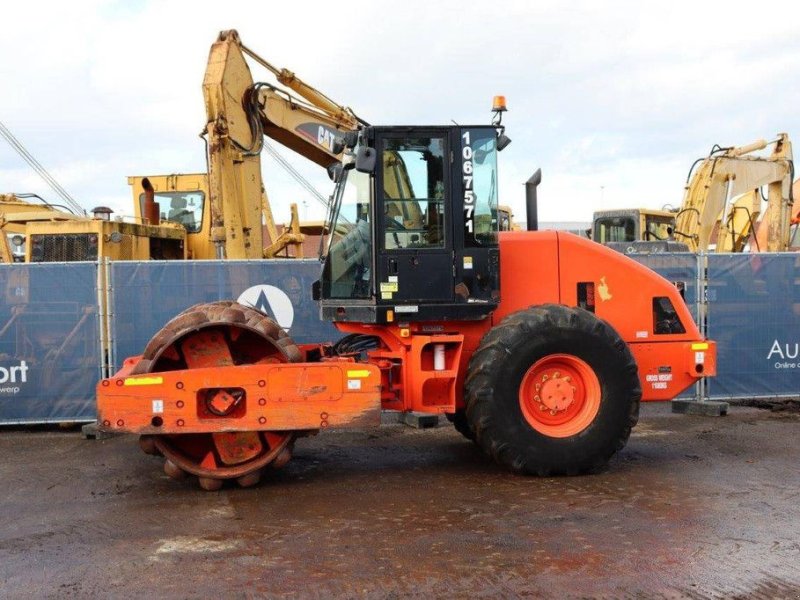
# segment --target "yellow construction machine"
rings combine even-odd
[[[781,132],[776,139],[769,142],[763,139],[741,147],[714,148],[708,158],[702,160],[687,186],[681,209],[676,217],[675,235],[677,240],[686,243],[691,251],[714,249],[718,252],[741,252],[748,246],[751,251],[786,251],[789,247],[792,198],[792,183],[794,172],[791,143],[787,134]],[[753,153],[764,149],[772,145],[770,156],[760,156]],[[762,189],[767,186],[766,210],[762,211]]]
[[[145,192],[144,185],[147,180],[155,190],[155,200],[159,206],[159,218],[161,223],[171,223],[181,226],[186,230],[188,253],[190,259],[216,259],[215,247],[211,240],[211,213],[208,209],[209,187],[207,173],[180,174],[147,176],[129,176],[128,181],[132,191],[135,219],[144,222],[149,222],[144,212]],[[259,199],[262,209],[262,240],[270,240],[263,248],[262,253],[255,256],[237,254],[238,249],[228,253],[228,258],[270,258],[287,257],[300,258],[304,256],[303,245],[308,227],[300,222],[296,204],[291,205],[291,218],[289,224],[284,224],[280,230],[276,225],[265,191]],[[230,212],[232,206],[225,204]]]
[[[93,216],[77,215],[65,207],[56,206],[45,202],[35,203],[31,201],[32,194],[16,195],[0,195],[0,230],[5,234],[0,245],[0,262],[55,262],[94,261],[100,258],[109,258],[117,260],[186,259],[186,233],[183,228],[173,224],[155,225],[124,222],[110,219],[111,211],[103,206],[93,210]]]
[[[65,210],[61,210],[43,201],[36,203],[29,200],[33,197],[40,198],[31,194],[0,194],[0,231],[3,235],[0,241],[0,263],[24,262],[26,257],[26,228],[28,223],[43,221],[60,221],[76,219],[75,215]]]
[[[675,224],[675,212],[642,208],[623,209],[596,211],[593,216],[593,232],[592,239],[600,243],[619,242],[629,242],[637,240],[652,241],[664,241],[672,238]]]
[[[101,217],[56,221],[28,222],[26,226],[27,240],[26,262],[52,262],[95,261],[99,258],[108,258],[114,260],[186,260],[186,231],[181,227],[167,224],[155,225],[108,220]]]
[[[302,240],[296,205],[292,205],[292,221],[278,233],[261,175],[261,153],[267,136],[326,169],[341,162],[344,137],[363,123],[352,110],[336,103],[286,69],[276,68],[244,45],[235,30],[222,31],[211,48],[203,85],[207,119],[203,134],[207,147],[208,173],[129,177],[137,219],[147,220],[144,210],[145,180],[153,186],[161,220],[181,224],[187,229],[189,256],[197,259],[230,258],[243,259],[270,258],[289,253],[289,246],[294,247],[293,256],[302,256]],[[268,83],[254,82],[246,56],[272,73],[279,83],[302,98]]]
[[[713,147],[708,157],[695,161],[688,177],[682,204],[676,212],[637,209],[598,211],[593,216],[593,239],[601,243],[622,244],[630,251],[642,251],[652,246],[651,242],[659,242],[663,250],[712,251],[721,252],[764,251],[785,251],[791,248],[793,205],[792,182],[794,175],[791,143],[787,134],[781,133],[772,141],[760,140],[741,147]],[[772,146],[771,154],[765,156],[754,153]],[[768,192],[765,199],[762,191],[765,186]]]
[[[244,258],[303,257],[303,240],[296,204],[291,206],[291,221],[278,231],[261,176],[261,156],[265,135],[325,168],[341,162],[344,136],[363,124],[349,108],[337,104],[286,69],[278,69],[243,45],[236,31],[224,31],[211,48],[203,85],[207,119],[203,134],[207,148],[208,173],[129,177],[134,199],[134,224],[111,219],[107,210],[92,218],[37,208],[48,216],[37,216],[41,222],[19,218],[5,229],[10,233],[30,238],[26,255],[31,262],[89,260],[105,257],[119,260]],[[254,82],[245,55],[274,74],[278,82],[302,98],[273,85]],[[12,255],[8,246],[3,257]]]

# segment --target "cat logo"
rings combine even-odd
[[[328,150],[332,152],[334,145],[335,133],[319,124],[317,138],[317,142]]]
[[[345,132],[325,125],[321,123],[312,121],[299,124],[294,131],[311,142],[316,143],[326,151],[333,154],[335,145],[336,138],[342,138]]]
[[[264,284],[250,287],[239,296],[237,300],[240,304],[254,308],[265,314],[276,322],[288,332],[294,319],[294,309],[291,301],[287,294],[279,288],[271,285]]]

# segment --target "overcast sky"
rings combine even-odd
[[[800,61],[797,2],[471,2],[465,1],[329,2],[170,2],[79,0],[67,2],[4,2],[0,48],[0,120],[86,209],[104,203],[124,215],[132,212],[126,175],[204,171],[204,145],[198,137],[205,120],[201,85],[209,48],[220,30],[237,28],[244,43],[278,66],[286,67],[374,124],[488,123],[492,95],[505,94],[510,108],[504,120],[513,143],[500,156],[500,198],[524,220],[524,182],[538,166],[543,169],[539,219],[589,221],[593,209],[679,204],[689,166],[715,144],[740,145],[780,132],[797,135]],[[318,217],[317,203],[268,157],[263,158],[264,179],[276,219],[286,220],[289,202],[307,203],[306,217]],[[36,192],[53,201],[58,198],[0,138],[0,192]],[[331,186],[323,170],[285,149],[284,154],[326,196]],[[255,80],[271,81],[269,74],[253,67]]]

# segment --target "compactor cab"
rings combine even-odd
[[[355,159],[338,172],[334,198],[330,241],[317,297],[321,300],[323,319],[369,323],[391,323],[395,321],[467,320],[485,319],[497,306],[500,293],[498,235],[499,231],[497,177],[498,129],[493,126],[449,127],[370,127],[361,131],[353,152]]]

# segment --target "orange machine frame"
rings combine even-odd
[[[509,314],[532,305],[554,303],[579,306],[579,284],[592,286],[590,310],[611,324],[630,347],[637,362],[644,400],[670,400],[702,377],[716,374],[716,345],[702,336],[676,286],[652,271],[621,254],[570,234],[551,232],[503,232],[500,237],[502,300],[491,318],[481,321],[397,322],[388,326],[336,323],[340,332],[372,334],[382,341],[381,347],[368,353],[367,362],[324,357],[314,362],[213,367],[131,376],[131,371],[139,357],[128,359],[120,372],[98,384],[98,421],[103,429],[142,434],[167,434],[269,430],[314,430],[331,427],[378,424],[380,408],[431,413],[451,413],[463,406],[462,391],[468,363],[484,334]],[[202,397],[233,388],[242,391],[244,400],[237,410],[223,418],[201,410]],[[669,298],[686,332],[660,335],[655,332],[653,298]],[[444,369],[434,369],[434,345],[444,346]],[[304,347],[306,357],[313,347]]]

